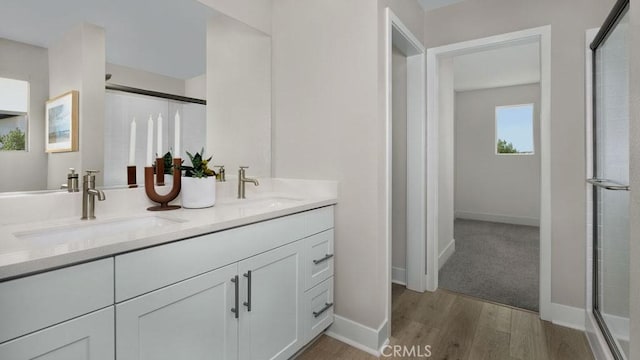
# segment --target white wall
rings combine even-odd
[[[191,78],[185,80],[185,96],[200,99],[206,99],[206,85],[207,87],[206,73],[201,75]]]
[[[226,167],[228,174],[237,174],[238,166],[250,166],[246,176],[271,177],[271,38],[245,24],[220,14],[209,20],[207,32],[207,152],[213,155],[215,163]]]
[[[57,42],[49,48],[49,97],[51,98],[72,90],[79,90],[79,152],[50,153],[48,157],[48,189],[58,189],[62,183],[66,183],[66,177],[69,168],[74,167],[78,172],[90,169],[103,170],[104,132],[103,124],[104,120],[105,40],[104,29],[85,23],[74,28],[67,33]],[[98,174],[96,180],[98,184],[102,184],[102,174]]]
[[[505,0],[484,1],[480,0],[468,0],[451,6],[430,11],[425,14],[425,39],[427,47],[432,47],[545,25],[551,24],[551,155],[552,259],[552,302],[577,307],[584,307],[585,275],[585,257],[575,255],[585,253],[586,203],[583,190],[585,169],[584,72],[584,38],[586,29],[600,26],[614,4],[613,0],[595,0],[565,1],[542,0],[525,2]]]
[[[41,190],[47,187],[46,173],[42,170],[47,168],[47,157],[44,151],[44,121],[45,117],[44,104],[49,97],[48,58],[47,49],[0,38],[0,77],[28,81],[30,85],[28,132],[28,151],[0,152],[0,166],[6,171],[0,171],[0,192],[13,191],[20,191]]]
[[[538,41],[502,47],[460,55],[454,57],[455,91],[465,91],[528,84],[539,83],[541,70],[540,61],[540,46]]]
[[[20,114],[28,113],[29,95],[29,83],[25,81],[21,80],[6,78],[2,78],[0,81],[0,111],[3,113],[11,113],[15,114],[22,113]],[[7,49],[6,50],[11,51],[11,49]]]
[[[120,85],[171,94],[185,96],[185,80],[180,79],[158,74],[138,69],[109,63],[106,63],[106,73],[112,74],[112,77],[107,84]]]
[[[198,0],[202,3],[225,15],[235,19],[252,27],[266,34],[271,34],[272,21],[271,12],[273,0],[236,0],[232,1],[224,0]]]
[[[370,0],[358,0],[339,2],[323,2],[307,0],[275,0],[274,5],[273,32],[273,101],[274,105],[273,136],[273,169],[275,177],[339,180],[339,197],[336,209],[335,228],[336,273],[335,294],[336,313],[371,328],[377,328],[384,319],[384,281],[378,275],[383,264],[378,262],[382,248],[382,236],[377,230],[378,212],[382,210],[378,198],[378,163],[377,158],[380,123],[377,118],[376,99],[377,82],[376,73],[376,9]]]
[[[407,92],[407,57],[393,46],[392,59],[392,112],[392,133],[393,137],[392,162],[392,202],[392,267],[406,270],[407,210],[406,206],[407,186]]]
[[[540,206],[540,133],[539,113],[540,89],[539,84],[532,84],[480,90],[456,92],[455,102],[455,217],[538,226],[539,222]],[[531,155],[495,155],[495,106],[534,103],[534,143],[535,153]]]
[[[385,323],[389,301],[387,277],[388,268],[386,243],[385,154],[385,42],[386,34],[384,9],[388,4],[418,38],[422,39],[423,13],[417,2],[402,0],[373,2],[368,0],[335,1],[275,0],[273,12],[273,101],[274,105],[273,158],[274,176],[282,177],[330,179],[339,181],[340,187],[335,226],[336,270],[335,296],[336,314],[379,333],[379,341],[387,338]]]

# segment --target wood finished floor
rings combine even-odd
[[[539,319],[538,314],[488,302],[443,290],[439,290],[433,293],[426,292],[422,294],[411,291],[394,284],[392,295],[393,308],[391,345],[422,346],[431,345],[431,359],[500,359],[543,360],[547,359],[560,360],[583,360],[594,359],[583,332],[555,325]],[[327,336],[323,335],[297,358],[304,360],[327,359],[345,360],[376,359],[369,354]]]

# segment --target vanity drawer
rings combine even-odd
[[[113,258],[106,259],[56,270],[0,283],[0,343],[23,335],[114,304],[114,269]]]
[[[307,213],[299,213],[283,217],[179,241],[121,255],[115,257],[116,302],[120,302],[184,280],[287,244],[301,239],[308,235],[306,228]]]
[[[334,274],[334,260],[333,256],[334,252],[333,240],[334,230],[330,229],[309,237],[304,240],[305,282],[305,289],[310,289]]]
[[[334,311],[333,306],[334,302],[333,293],[333,277],[331,277],[305,293],[305,313],[304,317],[305,335],[305,342],[310,341],[324,331],[327,327],[333,323],[334,317]]]
[[[306,228],[308,235],[319,233],[326,230],[334,227],[334,206],[329,206],[313,210],[306,213],[307,221]]]

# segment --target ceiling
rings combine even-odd
[[[212,10],[195,0],[162,0],[146,1],[134,0],[2,0],[2,10],[0,14],[0,37],[43,47],[49,47],[66,32],[83,21],[104,27],[106,36],[106,52],[107,62],[130,67],[177,78],[185,79],[204,74],[206,65],[206,24],[208,17],[214,14]]]
[[[456,91],[461,91],[500,87],[535,83],[540,81],[540,59],[538,42],[534,42],[478,52],[454,57],[454,87]]]
[[[460,2],[464,1],[462,0],[418,0],[418,1],[424,10],[427,11],[446,6],[454,4]]]

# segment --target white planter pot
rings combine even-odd
[[[182,177],[181,194],[181,203],[184,208],[205,208],[214,206],[216,199],[216,181],[215,177],[211,176],[206,178],[202,178]]]

